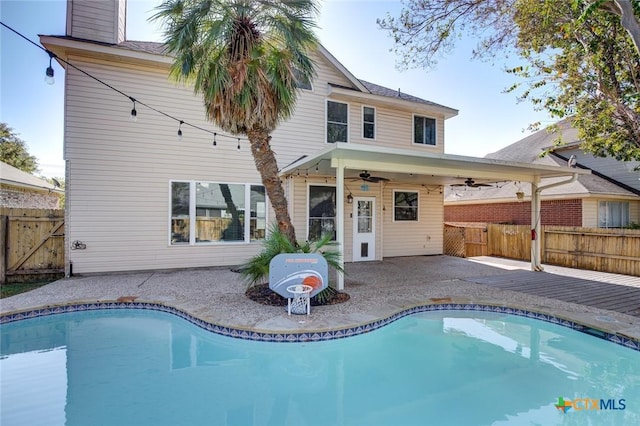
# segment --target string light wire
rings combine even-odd
[[[214,135],[214,141],[216,136],[225,138],[238,140],[238,151],[240,148],[240,138],[236,136],[225,135],[209,130],[197,125],[187,122],[154,107],[129,95],[85,71],[64,59],[59,57],[53,52],[38,44],[11,27],[0,20],[0,25],[5,28],[14,33],[29,43],[42,50],[48,54],[50,59],[50,65],[47,69],[46,78],[53,78],[53,69],[51,66],[51,60],[54,59],[65,64],[101,84],[116,92],[132,101],[134,105],[131,113],[131,117],[134,122],[137,118],[137,111],[135,107],[136,103],[179,123],[179,127],[178,136],[180,137],[182,132],[181,127],[184,125]],[[214,146],[218,145],[214,142]]]

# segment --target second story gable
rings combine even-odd
[[[341,143],[361,144],[414,150],[433,153],[444,153],[445,143],[445,120],[457,115],[457,110],[407,94],[403,92],[358,79],[347,70],[323,47],[319,46],[315,59],[317,73],[310,90],[304,88],[300,95],[294,116],[274,132],[274,140],[291,139],[295,153],[300,153],[304,147],[311,151],[325,148],[328,144]]]
[[[356,78],[334,57],[321,44],[313,55],[317,73],[313,80],[301,86],[294,115],[279,125],[272,135],[272,143],[280,164],[287,164],[303,154],[311,154],[335,143],[361,144],[413,150],[437,154],[445,151],[445,120],[457,115],[457,110]],[[190,96],[188,87],[181,87],[169,80],[169,67],[173,59],[165,55],[163,44],[152,42],[123,41],[124,25],[122,18],[124,0],[101,1],[113,8],[108,10],[96,9],[92,18],[100,21],[100,28],[110,28],[109,19],[113,20],[113,33],[108,37],[97,34],[93,39],[89,33],[80,32],[87,13],[81,2],[70,1],[67,35],[62,37],[43,36],[42,43],[57,55],[100,76],[107,83],[142,101],[147,101],[160,110],[182,116],[186,113],[185,121],[203,123],[204,111],[200,95]],[[109,109],[104,106],[103,87],[90,88],[96,84],[82,74],[68,72],[68,88],[71,101],[68,107],[69,122],[73,124],[76,105],[78,118],[93,110],[93,115],[117,121],[110,110],[128,106],[126,99],[114,99]],[[101,102],[92,102],[91,97],[101,97]]]

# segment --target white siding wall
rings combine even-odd
[[[640,201],[630,201],[629,211],[630,217],[630,221],[631,223],[640,224]]]
[[[67,35],[78,38],[103,42],[112,44],[116,44],[125,40],[126,0],[68,0],[67,5],[68,9],[67,14]]]
[[[217,149],[213,150],[211,135],[188,127],[183,127],[184,137],[182,143],[177,140],[178,123],[137,104],[138,122],[129,121],[131,101],[70,68],[67,75],[65,155],[69,163],[68,183],[69,187],[69,242],[79,240],[87,244],[87,249],[70,251],[70,260],[76,273],[126,270],[239,264],[260,250],[260,244],[222,243],[217,245],[169,246],[169,183],[170,179],[249,183],[259,183],[260,179],[245,140],[239,153],[233,140],[219,139]],[[115,64],[83,61],[79,58],[69,58],[75,65],[125,92],[169,114],[205,128],[214,129],[205,121],[201,99],[193,95],[191,89],[178,87],[167,80],[166,74],[140,68],[121,68]]]
[[[419,152],[444,153],[444,117],[440,114],[423,111],[414,113],[436,119],[437,145],[433,146],[417,144],[413,144],[413,119],[414,111],[406,109],[391,108],[387,106],[377,106],[371,101],[361,102],[330,97],[329,99],[348,104],[349,115],[348,119],[349,127],[349,143],[361,144],[414,150]],[[363,138],[363,123],[362,106],[376,107],[376,135],[375,140]]]
[[[598,200],[593,198],[582,198],[582,226],[590,228],[598,228]]]
[[[302,155],[310,155],[328,146],[325,142],[326,112],[325,108],[328,90],[328,82],[344,85],[350,84],[346,78],[335,70],[326,60],[316,55],[315,59],[317,66],[317,75],[313,85],[312,91],[302,91],[299,97],[294,115],[273,132],[272,139],[272,145],[277,154],[280,168],[296,160]]]
[[[397,187],[388,184],[384,189],[384,234],[383,239],[384,243],[383,256],[386,257],[420,255],[443,254],[443,222],[444,218],[443,195],[436,191],[429,191],[422,187],[405,185]],[[419,192],[419,222],[394,222],[393,189]]]
[[[71,250],[69,258],[76,273],[241,264],[261,249],[260,243],[221,243],[209,245],[175,246],[169,245],[170,180],[187,180],[260,184],[260,179],[244,137],[240,153],[236,149],[236,141],[218,137],[218,149],[213,149],[210,134],[183,125],[183,142],[177,140],[178,123],[137,103],[138,121],[133,123],[129,118],[132,103],[129,99],[71,68],[67,72],[66,90],[65,157],[68,161],[68,242],[80,241],[86,244],[86,250]],[[82,69],[125,93],[177,118],[210,130],[215,128],[205,120],[201,97],[193,94],[191,88],[182,87],[168,80],[167,70],[73,56],[67,59]],[[359,191],[359,182],[347,183],[353,195],[377,196],[377,223],[376,257],[442,253],[442,195],[428,195],[422,190],[420,201],[420,220],[418,224],[392,223],[391,185],[387,187],[383,199],[379,185],[370,184],[368,192]],[[318,74],[311,91],[302,92],[294,116],[273,133],[272,145],[281,168],[304,154],[309,155],[325,148],[326,102],[329,82],[345,85],[350,83],[323,59],[318,59]],[[361,138],[361,104],[350,104],[350,131],[353,143],[368,143],[422,150],[427,149],[443,150],[443,143],[434,148],[411,145],[412,111],[395,112],[387,107],[376,107],[378,140],[369,143]],[[307,184],[302,177],[289,182],[293,196],[291,213],[299,240],[307,237]],[[352,254],[352,232],[351,205],[345,205],[345,260],[350,261]],[[443,136],[443,120],[439,119],[439,144]],[[313,176],[308,181],[324,182],[324,177]],[[327,180],[335,185],[335,179],[330,176]],[[273,212],[269,211],[269,221],[274,218]]]
[[[359,181],[348,181],[345,195],[350,193],[355,197],[376,197],[376,259],[380,261],[384,257],[442,254],[443,250],[443,195],[436,191],[428,191],[424,187],[415,185],[404,185],[397,187],[391,183],[387,183],[383,188],[378,184],[368,183],[369,191],[361,191]],[[294,204],[295,216],[294,225],[299,239],[306,239],[308,235],[308,223],[307,219],[308,205],[308,185],[335,186],[335,178],[328,176],[318,176],[311,174],[306,178],[302,176],[294,178]],[[393,193],[394,189],[419,192],[419,222],[393,222]],[[353,205],[343,200],[344,205],[345,243],[343,254],[345,262],[351,262],[353,258]]]

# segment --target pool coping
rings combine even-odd
[[[107,301],[62,304],[0,314],[0,325],[28,319],[73,312],[122,309],[149,310],[168,313],[179,317],[207,331],[229,337],[255,341],[291,343],[327,341],[355,336],[373,331],[411,314],[434,311],[475,311],[499,313],[530,318],[563,326],[640,352],[640,340],[619,332],[612,332],[554,314],[533,311],[531,310],[487,303],[423,303],[400,310],[386,317],[369,322],[348,327],[320,330],[282,331],[267,331],[239,328],[217,324],[204,320],[173,306],[157,302],[135,301],[129,302]]]

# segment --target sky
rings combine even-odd
[[[535,121],[552,124],[547,114],[535,111],[529,103],[517,103],[515,94],[502,93],[516,80],[503,71],[505,64],[499,57],[494,64],[471,59],[471,50],[478,42],[462,38],[455,50],[441,59],[435,69],[399,71],[397,67],[397,55],[391,51],[393,43],[387,32],[378,28],[375,19],[385,17],[388,12],[397,17],[401,8],[400,1],[364,0],[327,0],[319,2],[318,35],[321,43],[356,77],[457,109],[459,114],[445,122],[445,153],[483,157],[527,136],[527,127]],[[44,79],[49,60],[47,53],[0,26],[0,121],[8,124],[27,145],[30,153],[37,157],[41,175],[49,177],[64,177],[63,145],[64,95],[64,69],[54,61],[55,85],[46,85]],[[66,0],[0,0],[0,20],[39,45],[38,35],[65,35]],[[146,21],[160,0],[129,0],[127,8],[127,40],[161,41],[160,25]]]

